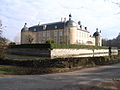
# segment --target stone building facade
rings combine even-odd
[[[46,41],[51,39],[55,41],[55,42],[59,44],[61,43],[72,44],[89,45],[93,45],[100,46],[102,45],[101,40],[100,31],[99,33],[97,28],[96,31],[93,35],[90,35],[90,33],[87,29],[87,27],[83,27],[83,26],[80,21],[77,23],[72,20],[72,17],[70,13],[69,18],[69,20],[64,19],[59,22],[50,23],[46,24],[41,24],[41,25],[39,24],[28,28],[26,22],[25,24],[21,31],[21,44],[25,44],[38,43],[45,43]]]

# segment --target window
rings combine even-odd
[[[57,31],[54,31],[54,36],[57,36]]]
[[[47,25],[44,25],[43,28],[43,30],[46,30]]]
[[[55,29],[57,29],[57,26],[55,26]]]
[[[36,31],[36,28],[34,28],[34,31]]]
[[[43,33],[43,37],[47,36],[44,34],[46,34],[44,30]]]
[[[62,36],[62,31],[60,31],[59,35]]]
[[[47,31],[47,37],[50,37],[50,31]]]

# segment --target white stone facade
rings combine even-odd
[[[59,44],[62,43],[71,44],[88,45],[101,46],[102,44],[102,40],[99,32],[97,31],[93,34],[95,35],[90,35],[90,33],[87,29],[87,27],[83,27],[80,22],[78,24],[76,23],[72,20],[71,21],[71,16],[69,16],[69,20],[65,21],[58,22],[45,24],[33,26],[28,28],[26,27],[26,23],[23,29],[21,31],[21,44],[25,44],[38,43],[44,43],[48,40],[52,39],[53,40],[57,43]]]

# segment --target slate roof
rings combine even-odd
[[[77,26],[77,25],[74,21],[70,19],[70,21],[69,19],[66,23],[66,26]]]
[[[100,34],[97,30],[93,35],[94,37],[99,36],[100,36]]]
[[[34,31],[45,30],[49,30],[62,29],[65,27],[65,22],[54,22],[56,23],[52,23],[46,24],[38,25],[30,27],[29,26],[29,31]]]
[[[65,22],[57,22],[45,24],[33,26],[26,29],[27,28],[22,28],[21,32],[22,31],[27,31],[27,29],[30,31],[34,31],[47,30],[53,30],[60,29],[64,29],[64,27],[68,26],[72,27],[73,26],[77,26],[77,25],[73,20],[69,20]]]

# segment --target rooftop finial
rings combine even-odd
[[[98,28],[96,28],[96,32],[98,32]]]
[[[25,28],[27,25],[27,23],[25,23],[24,26]]]
[[[28,30],[27,23],[25,23],[23,29],[21,30],[27,31]]]
[[[40,23],[40,21],[38,24],[39,27]]]
[[[69,14],[69,20],[71,20],[72,16],[73,15]]]

